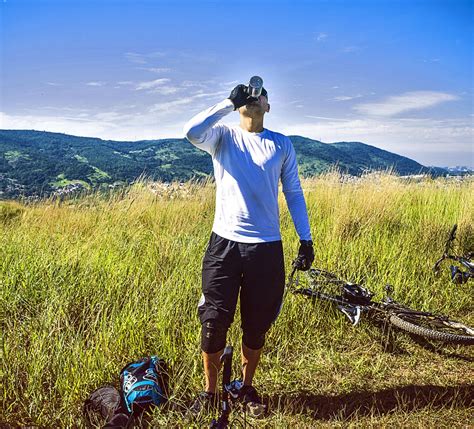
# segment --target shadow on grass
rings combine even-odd
[[[383,415],[396,411],[411,412],[427,408],[431,409],[450,408],[466,408],[474,406],[474,383],[456,386],[416,385],[402,386],[375,392],[365,391],[353,392],[334,396],[316,395],[309,392],[299,392],[292,394],[272,395],[265,400],[271,410],[281,409],[285,414],[308,414],[319,420],[344,420],[373,415]]]

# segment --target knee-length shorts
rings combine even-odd
[[[202,324],[211,321],[227,330],[233,321],[239,294],[240,298],[241,324],[245,339],[245,332],[264,335],[278,316],[281,309],[285,283],[285,273],[282,241],[277,241],[258,243],[241,243],[226,239],[212,232],[202,264],[202,295],[198,307],[199,318]]]

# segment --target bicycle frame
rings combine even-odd
[[[222,387],[222,406],[220,415],[217,420],[215,419],[211,422],[210,428],[215,429],[224,429],[228,427],[229,423],[230,408],[229,397],[229,393],[227,387],[231,381],[231,372],[233,352],[233,346],[227,345],[224,350],[223,354],[220,358],[220,362],[223,364]]]
[[[224,429],[230,427],[234,427],[236,422],[240,420],[237,416],[230,420],[230,417],[233,405],[239,396],[239,390],[243,387],[243,382],[240,380],[231,380],[232,376],[232,370],[233,348],[230,344],[225,347],[223,354],[220,356],[220,361],[223,366],[221,390],[221,408],[219,416],[217,419],[213,419],[210,426],[211,429]],[[245,416],[244,418],[242,427],[246,427]]]
[[[292,293],[305,295],[314,299],[317,298],[332,302],[349,320],[354,326],[358,324],[362,313],[366,313],[372,317],[383,320],[392,314],[407,314],[439,317],[443,317],[432,313],[414,310],[394,300],[389,294],[393,292],[393,287],[389,285],[386,286],[387,295],[379,302],[373,301],[373,293],[359,284],[345,281],[338,278],[333,274],[323,270],[310,269],[317,274],[320,273],[326,282],[334,283],[340,286],[340,295],[331,295],[318,290],[316,280],[310,288],[300,288],[292,289],[295,271],[292,272],[288,285]],[[352,294],[346,292],[349,291],[358,291]],[[298,278],[295,283],[298,284]]]

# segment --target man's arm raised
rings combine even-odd
[[[183,126],[184,136],[193,144],[197,147],[208,152],[212,155],[214,154],[221,137],[226,127],[223,125],[215,125],[218,121],[231,112],[246,104],[256,100],[255,98],[249,96],[245,85],[239,83],[232,91],[229,97],[195,116]]]
[[[183,130],[185,137],[193,144],[200,149],[204,150],[212,155],[215,151],[223,132],[226,127],[223,125],[216,125],[217,122],[234,110],[234,105],[230,99],[226,99],[222,101],[196,115],[192,118],[184,125]]]

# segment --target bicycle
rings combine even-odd
[[[386,296],[379,302],[373,299],[374,295],[371,291],[359,284],[345,281],[329,271],[313,268],[304,272],[305,286],[300,286],[299,276],[294,280],[296,269],[295,267],[289,277],[287,288],[294,294],[329,302],[337,307],[350,321],[354,325],[358,325],[362,313],[366,313],[369,318],[387,323],[407,332],[429,339],[451,344],[474,345],[474,329],[443,315],[439,315],[428,312],[414,310],[394,300],[390,295],[393,291],[392,286],[386,285]]]
[[[461,268],[455,265],[450,265],[450,272],[452,281],[457,284],[467,283],[469,279],[474,278],[474,264],[472,260],[474,252],[469,252],[464,256],[459,256],[451,254],[451,248],[456,238],[457,223],[453,227],[445,244],[445,248],[443,254],[439,260],[437,260],[433,267],[434,273],[439,273],[440,264],[447,259],[460,263],[467,271],[462,270]]]
[[[229,418],[232,407],[231,403],[237,402],[239,395],[239,391],[243,384],[240,380],[231,380],[232,363],[233,353],[233,347],[228,344],[225,348],[223,353],[220,358],[221,365],[223,363],[221,394],[221,408],[219,416],[217,419],[213,419],[210,426],[211,429],[225,429],[229,427],[237,427],[237,423],[241,427],[246,428],[246,423],[245,414],[244,416],[243,423],[239,417],[235,417],[230,423]]]

